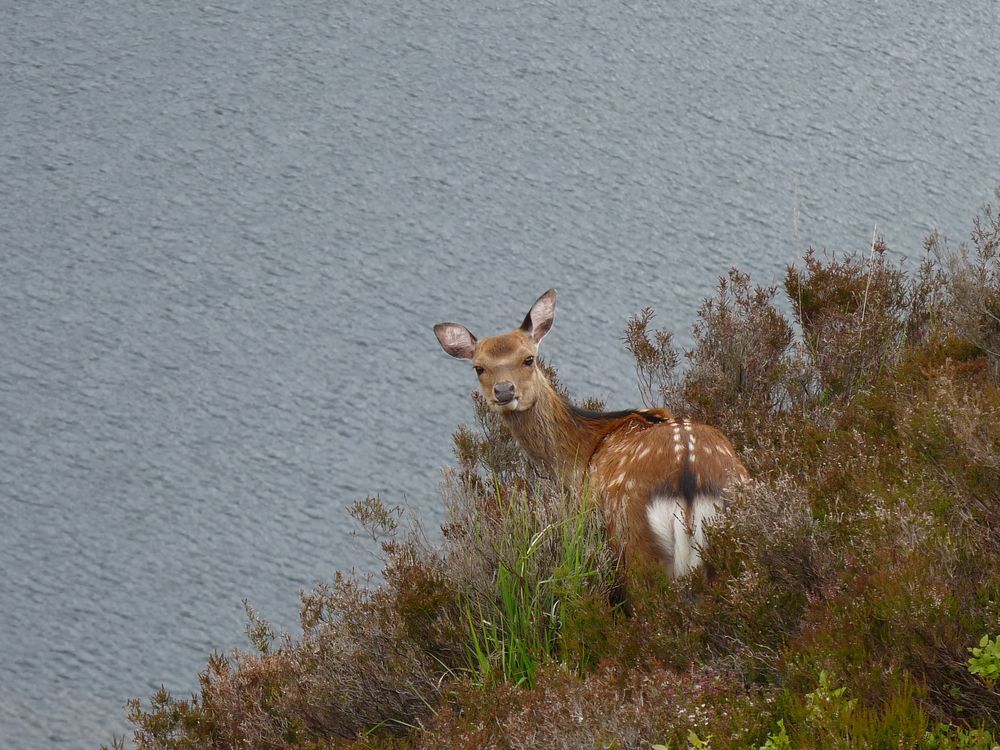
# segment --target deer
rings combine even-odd
[[[433,326],[436,337],[445,352],[454,358],[471,361],[488,408],[497,414],[539,473],[555,478],[569,491],[581,491],[588,486],[602,512],[609,540],[627,570],[650,565],[664,570],[668,577],[679,578],[701,566],[706,526],[723,508],[726,488],[749,477],[731,442],[716,428],[674,416],[668,409],[633,409],[600,413],[576,407],[553,387],[538,361],[539,344],[553,326],[557,293],[552,288],[535,300],[518,329],[478,340],[464,325],[446,322]]]

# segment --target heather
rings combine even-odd
[[[128,707],[139,748],[769,748],[994,748],[1000,735],[1000,217],[988,206],[975,218],[967,241],[955,244],[935,234],[905,262],[877,236],[869,247],[836,254],[809,250],[776,287],[762,287],[734,268],[699,309],[690,351],[677,351],[670,329],[656,329],[653,309],[640,310],[624,327],[645,402],[717,426],[731,438],[754,479],[732,490],[727,510],[710,531],[703,569],[674,582],[650,570],[627,575],[606,546],[598,504],[587,489],[572,494],[535,472],[477,398],[477,423],[455,431],[455,466],[446,472],[441,493],[448,515],[440,543],[430,543],[397,509],[373,497],[356,503],[351,513],[383,553],[382,577],[370,582],[342,575],[302,597],[301,633],[278,635],[248,607],[249,648],[210,659],[194,696],[155,695]]]

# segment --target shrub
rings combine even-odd
[[[805,254],[805,270],[790,266],[786,274],[785,289],[801,332],[818,397],[824,400],[848,397],[871,383],[872,379],[893,365],[900,351],[902,336],[906,329],[903,312],[907,309],[907,288],[904,271],[886,262],[886,245],[877,238],[873,243],[870,257],[848,254],[839,260],[835,258],[823,263],[811,249]]]
[[[651,741],[684,742],[692,730],[702,737],[712,735],[714,748],[746,748],[773,720],[770,694],[758,689],[747,689],[734,674],[715,667],[681,673],[654,662],[639,669],[607,661],[594,671],[581,677],[568,669],[551,665],[539,671],[536,687],[531,691],[499,692],[499,700],[488,706],[477,705],[477,699],[465,695],[458,705],[436,716],[416,737],[415,747],[421,750],[440,747],[576,750],[581,747],[630,749],[648,747]]]
[[[862,748],[876,750],[894,750],[903,747],[925,750],[940,748],[975,748],[979,750],[992,750],[996,745],[990,732],[980,728],[971,729],[953,724],[934,723],[920,704],[921,692],[909,679],[898,680],[879,707],[868,707],[849,696],[846,686],[834,687],[831,677],[824,671],[820,671],[815,689],[802,697],[786,692],[782,700],[785,717],[778,721],[776,730],[769,735],[761,750],[776,750],[788,748],[830,750]]]
[[[990,364],[994,379],[1000,380],[1000,256],[1000,212],[996,212],[992,206],[986,205],[975,219],[971,235],[972,249],[963,243],[956,249],[937,233],[930,235],[925,246],[943,264],[949,303],[945,307],[946,322],[953,332],[982,352]],[[1000,200],[1000,187],[995,193]]]
[[[978,646],[967,649],[973,655],[967,662],[970,672],[981,677],[992,687],[1000,678],[1000,635],[992,639],[987,635],[983,635]]]
[[[648,307],[629,321],[625,337],[626,345],[634,359],[641,389],[651,407],[657,399],[675,410],[710,424],[739,425],[746,431],[761,415],[770,413],[787,404],[789,395],[784,379],[791,364],[787,354],[794,336],[790,324],[773,305],[776,288],[753,287],[747,274],[732,269],[727,276],[720,279],[716,295],[702,304],[693,330],[695,348],[684,354],[690,366],[683,378],[677,375],[679,357],[672,345],[672,336],[668,331],[648,329],[654,315]]]

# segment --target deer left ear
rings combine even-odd
[[[555,289],[549,289],[534,303],[522,322],[521,330],[530,335],[537,345],[553,326],[556,299],[557,295]]]

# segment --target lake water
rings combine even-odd
[[[772,284],[806,246],[864,249],[876,223],[892,250],[916,257],[924,235],[936,227],[960,241],[1000,178],[1000,24],[995,0],[888,2],[482,2],[438,0],[405,4],[337,0],[135,3],[34,1],[0,4],[0,749],[91,748],[126,730],[121,705],[161,686],[189,693],[210,652],[244,644],[242,598],[283,627],[295,626],[298,594],[343,568],[373,569],[372,548],[354,537],[345,506],[371,492],[407,506],[433,536],[442,514],[436,486],[450,459],[450,432],[470,415],[471,370],[441,353],[430,328],[451,319],[485,335],[515,326],[538,294],[553,285],[561,292],[556,324],[543,349],[572,390],[620,408],[638,403],[631,366],[620,340],[627,316],[649,304],[685,340],[698,303],[733,263]]]

